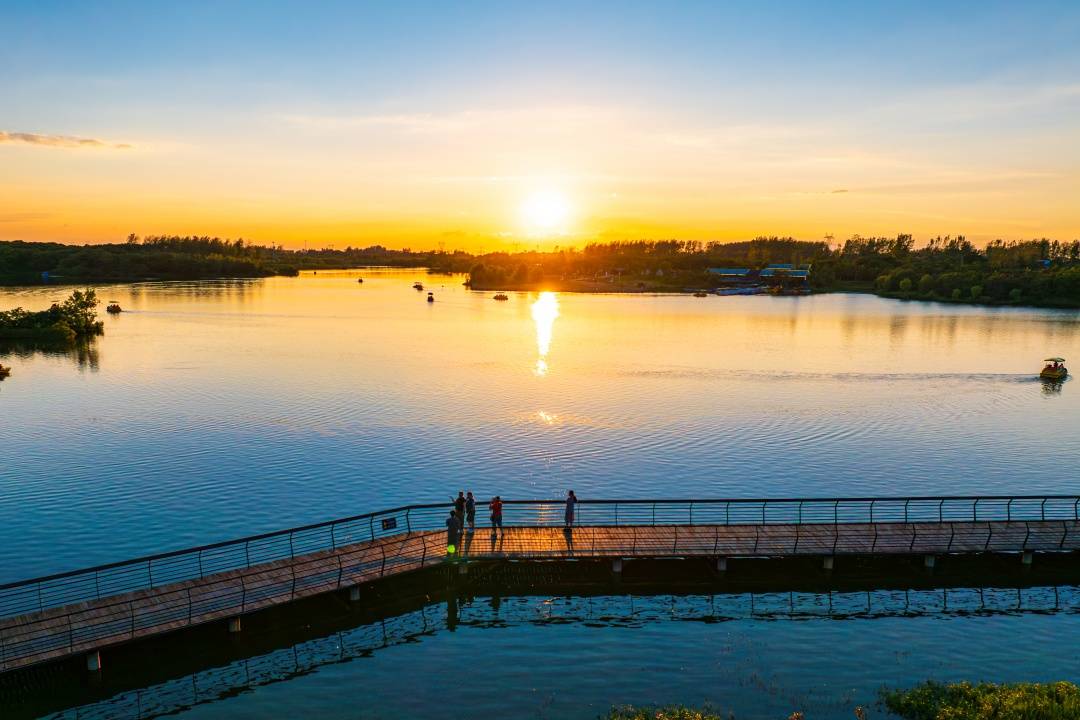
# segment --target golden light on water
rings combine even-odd
[[[559,307],[556,294],[549,291],[540,292],[539,298],[531,305],[532,315],[536,326],[538,357],[534,371],[537,376],[545,376],[548,370],[547,359],[550,349],[554,321],[559,315]]]

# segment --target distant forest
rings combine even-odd
[[[760,237],[750,241],[727,243],[707,243],[676,241],[647,241],[592,244],[579,251],[484,255],[469,270],[473,287],[488,289],[530,288],[560,280],[588,280],[608,282],[615,290],[636,287],[682,289],[717,287],[721,280],[707,271],[711,267],[741,267],[757,269],[776,263],[811,266],[810,281],[815,291],[858,290],[894,297],[980,303],[1080,307],[1080,241],[1064,242],[1046,239],[1026,241],[994,241],[979,249],[963,237],[936,237],[919,249],[909,234],[891,238],[854,236],[832,250],[826,242],[799,241],[788,237]]]
[[[454,254],[440,253],[414,253],[407,250],[392,250],[379,246],[340,250],[295,251],[253,244],[241,239],[233,240],[202,236],[129,236],[124,244],[76,245],[18,241],[0,242],[0,285],[38,284],[44,281],[43,273],[48,273],[50,282],[78,283],[91,282],[259,277],[275,275],[295,275],[301,270],[357,267],[367,265],[445,267],[453,262]],[[461,268],[467,269],[469,256],[461,252]]]
[[[862,290],[892,297],[983,303],[1080,307],[1080,241],[1062,242],[1054,240],[994,241],[980,249],[963,237],[936,237],[917,249],[911,236],[850,238],[834,249],[822,241],[799,241],[789,237],[761,237],[745,242],[632,241],[589,244],[581,249],[474,255],[463,252],[393,250],[380,246],[339,250],[291,250],[211,237],[130,235],[125,243],[83,246],[52,243],[0,242],[0,284],[41,284],[45,272],[52,281],[68,283],[294,275],[303,270],[334,269],[373,265],[428,268],[437,272],[467,272],[475,289],[629,289],[674,290],[714,287],[721,281],[707,270],[711,267],[761,268],[773,262],[812,266],[810,280],[814,290]]]

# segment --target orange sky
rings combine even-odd
[[[1080,25],[1067,6],[1053,18],[998,9],[976,16],[950,12],[890,15],[888,7],[843,20],[792,6],[786,18],[750,6],[723,10],[710,6],[628,13],[616,33],[600,10],[569,17],[555,9],[493,9],[479,16],[441,16],[438,6],[404,18],[388,8],[353,17],[342,7],[326,18],[267,13],[256,36],[245,34],[243,13],[199,5],[165,20],[137,14],[121,22],[87,13],[16,12],[0,35],[12,71],[0,79],[0,96],[9,100],[0,117],[0,239],[52,240],[75,243],[121,241],[128,233],[214,235],[296,247],[363,245],[481,250],[578,245],[597,239],[664,238],[734,240],[773,234],[816,240],[826,235],[965,234],[973,240],[1080,236],[1080,90],[1072,71],[1080,67],[1071,29]],[[539,226],[522,211],[538,193],[564,203],[558,221]],[[751,38],[765,27],[782,51],[768,50]],[[818,26],[837,41],[820,44],[809,30]],[[892,41],[906,43],[906,53],[880,53]],[[197,37],[206,54],[187,52]],[[1036,45],[1042,54],[1008,50]]]

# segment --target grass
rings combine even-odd
[[[652,708],[648,707],[638,708],[628,706],[614,708],[606,715],[602,716],[601,720],[730,720],[734,718],[733,714],[722,716],[708,709],[697,709],[680,706],[673,706],[661,708]],[[802,712],[794,712],[786,720],[805,720]],[[860,707],[856,713],[856,718],[863,720],[864,716]]]
[[[929,682],[908,690],[888,690],[882,692],[882,699],[886,707],[894,713],[908,720],[1073,720],[1080,717],[1080,688],[1071,682],[1003,684],[982,683],[974,685],[967,683],[944,684]]]

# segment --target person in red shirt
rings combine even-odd
[[[503,524],[502,514],[503,504],[500,495],[492,498],[489,504],[491,514],[492,532],[493,537],[502,528]]]

